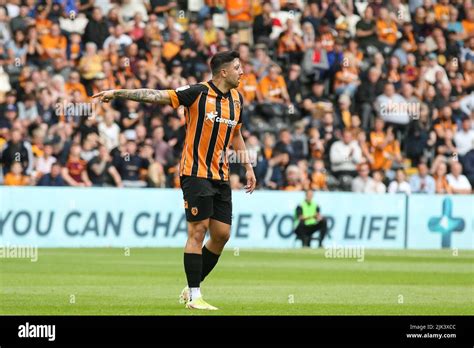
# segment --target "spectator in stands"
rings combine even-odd
[[[41,177],[37,184],[39,186],[66,186],[66,184],[64,180],[61,175],[62,168],[61,167],[60,163],[53,163],[51,167],[51,171]]]
[[[114,165],[117,169],[121,179],[124,187],[145,187],[147,184],[144,179],[146,177],[149,164],[148,160],[143,158],[137,154],[137,144],[131,139],[129,139],[126,144],[125,151],[125,155],[122,157],[119,156],[114,159]]]
[[[344,129],[342,139],[335,142],[330,149],[330,159],[332,172],[338,177],[345,175],[352,177],[355,177],[357,172],[357,166],[362,159],[362,154],[358,143],[353,138],[352,132],[348,129]]]
[[[334,79],[334,91],[336,95],[346,94],[352,98],[360,84],[360,80],[358,74],[358,70],[353,61],[347,60],[342,65],[341,71],[336,72]]]
[[[277,47],[277,54],[280,60],[281,60],[287,64],[300,63],[305,47],[303,40],[301,36],[295,32],[294,28],[295,24],[293,19],[289,18],[286,23],[287,28],[280,36],[278,40]]]
[[[284,128],[280,130],[279,135],[279,140],[275,145],[273,149],[274,154],[281,153],[287,153],[289,156],[289,160],[291,164],[295,164],[297,160],[293,143],[292,135],[289,129]]]
[[[87,162],[79,157],[82,149],[80,144],[73,144],[71,147],[69,157],[66,163],[65,167],[62,168],[62,172],[61,174],[66,183],[70,186],[88,187],[92,185],[87,173]]]
[[[37,178],[40,178],[45,175],[50,173],[52,165],[58,161],[53,155],[53,145],[50,143],[45,143],[43,149],[43,155],[39,157],[35,158],[34,167],[33,169]]]
[[[356,27],[356,37],[359,42],[360,47],[365,51],[369,50],[375,50],[379,45],[377,38],[377,31],[373,8],[371,6],[367,6],[365,10],[361,19],[357,22]]]
[[[474,142],[473,144],[473,148],[469,151],[463,156],[462,161],[465,176],[467,177],[471,185],[471,187],[474,187]]]
[[[474,148],[474,130],[471,126],[471,121],[468,117],[464,117],[462,121],[461,129],[457,131],[454,137],[454,141],[458,152],[458,156],[461,157]]]
[[[263,78],[259,83],[259,89],[261,98],[259,111],[264,116],[267,121],[269,121],[276,117],[281,119],[287,116],[287,111],[288,107],[291,103],[284,78],[281,74],[281,69],[276,65],[272,65],[269,70],[269,74]]]
[[[294,153],[294,157],[296,161],[308,158],[309,153],[308,142],[308,138],[305,132],[305,126],[303,122],[300,121],[296,123],[295,122],[294,133],[291,137],[292,139],[292,149]]]
[[[30,175],[33,167],[33,154],[31,149],[31,145],[28,141],[23,141],[23,136],[21,130],[16,128],[10,132],[11,139],[4,144],[1,155],[1,163],[3,166],[3,173],[4,175],[10,171],[13,163],[18,162],[22,165],[23,171],[26,175]]]
[[[303,181],[302,178],[302,174],[299,167],[296,165],[290,165],[286,168],[285,175],[285,181],[284,186],[282,189],[285,191],[300,191],[304,189]]]
[[[406,109],[406,101],[400,94],[396,93],[395,86],[391,83],[386,83],[384,87],[384,93],[378,96],[375,101],[375,108],[379,116],[388,124],[390,124],[398,128],[402,125],[405,125],[409,123],[409,116]]]
[[[471,194],[472,190],[472,186],[466,176],[462,174],[462,164],[457,161],[452,161],[450,167],[451,173],[446,176],[447,181],[449,185],[452,189],[452,193],[457,194]]]
[[[289,157],[288,153],[279,153],[275,154],[272,158],[268,160],[268,164],[266,172],[263,181],[265,187],[269,189],[279,189],[284,186],[285,170],[289,162]]]
[[[446,174],[447,172],[447,166],[445,162],[438,162],[437,164],[433,169],[434,173],[433,177],[435,181],[435,189],[436,193],[441,194],[450,194],[453,192],[452,189],[447,180]]]
[[[421,193],[434,194],[436,188],[435,181],[429,173],[428,166],[423,162],[418,163],[418,174],[412,175],[410,179],[410,187],[412,193]]]
[[[112,186],[123,187],[122,182],[117,170],[112,163],[112,158],[109,153],[107,147],[104,145],[100,145],[98,151],[98,155],[90,160],[87,164],[87,173],[90,180],[93,186],[101,187],[104,186]]]
[[[328,191],[327,180],[327,172],[324,165],[324,161],[320,160],[315,160],[313,166],[313,170],[311,176],[311,183],[310,185],[312,190],[320,191]]]
[[[262,5],[262,13],[258,15],[254,18],[253,27],[253,37],[254,43],[265,43],[269,44],[271,42],[270,37],[272,31],[274,19],[272,17],[273,8],[271,2],[264,2]]]
[[[375,111],[374,107],[374,103],[377,97],[382,94],[383,90],[383,83],[381,80],[381,71],[375,67],[371,67],[368,71],[366,79],[363,80],[358,88],[355,96],[356,104],[358,108],[358,111],[362,118],[362,127],[366,129],[370,128],[373,124],[373,119]]]
[[[96,5],[92,11],[92,15],[85,29],[84,34],[84,42],[91,42],[95,43],[98,48],[101,49],[106,39],[109,35],[109,28],[105,18],[103,16],[102,9]]]
[[[404,170],[400,168],[396,171],[396,175],[394,180],[389,184],[388,191],[390,193],[402,193],[409,194],[411,193],[411,189],[409,184],[406,180],[406,175]]]
[[[41,42],[43,49],[44,47],[44,52],[42,58],[45,59],[52,59],[57,58],[66,59],[66,55],[67,41],[66,37],[61,34],[61,30],[58,24],[52,24],[51,28],[49,33],[41,37]]]
[[[368,164],[364,163],[359,165],[358,170],[359,175],[351,182],[352,188],[352,192],[361,193],[376,193],[376,183],[370,176],[370,169]]]
[[[385,193],[387,192],[387,188],[385,184],[383,182],[384,178],[383,171],[379,170],[377,170],[373,172],[373,179],[375,183],[375,192],[378,193]]]
[[[330,67],[330,65],[327,48],[323,44],[321,36],[316,36],[314,44],[312,49],[307,49],[303,57],[302,68],[304,75],[308,80],[313,81],[324,80]]]
[[[30,178],[26,175],[23,174],[23,170],[22,166],[20,162],[15,162],[11,164],[11,170],[5,175],[4,180],[4,185],[9,186],[28,186],[30,183]]]

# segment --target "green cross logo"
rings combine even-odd
[[[463,232],[465,225],[464,219],[452,217],[452,200],[449,198],[444,198],[443,203],[442,213],[441,217],[433,217],[429,219],[428,223],[428,227],[431,232],[436,232],[441,233],[442,237],[442,247],[447,248],[451,247],[451,236],[452,232]]]

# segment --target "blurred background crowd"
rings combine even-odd
[[[239,53],[245,75],[239,89],[244,98],[243,133],[248,148],[254,155],[258,188],[280,190],[334,190],[383,193],[471,193],[474,182],[474,10],[471,0],[376,0],[372,1],[334,0],[307,1],[297,0],[199,0],[179,1],[157,0],[0,0],[0,185],[155,187],[179,187],[178,166],[184,138],[184,110],[117,99],[110,104],[96,104],[90,97],[101,90],[124,88],[172,89],[210,79],[209,60],[214,53],[232,49]],[[240,164],[231,164],[231,184],[233,189],[242,189],[245,177]]]

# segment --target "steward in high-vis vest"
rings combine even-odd
[[[313,191],[307,189],[305,199],[296,209],[294,223],[295,233],[300,240],[301,238],[304,247],[310,247],[310,243],[312,238],[312,234],[317,231],[320,231],[319,242],[319,247],[322,247],[322,243],[327,233],[327,224],[326,219],[321,216],[319,207],[313,200]]]

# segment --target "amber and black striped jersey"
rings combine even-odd
[[[191,85],[182,87],[175,90],[168,90],[173,108],[177,108],[181,105],[185,106],[186,134],[180,165],[180,175],[194,176],[216,180],[228,181],[229,177],[229,169],[225,154],[232,141],[235,131],[240,129],[242,122],[242,116],[243,98],[235,88],[224,94],[210,81]]]

